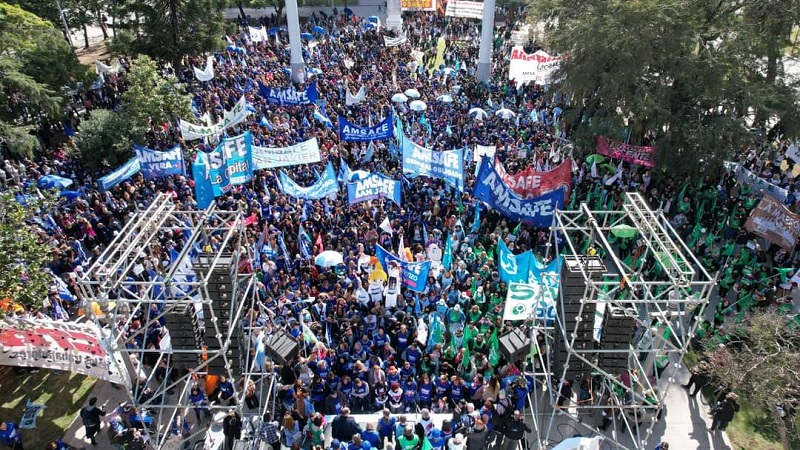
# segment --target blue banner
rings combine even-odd
[[[205,209],[214,199],[229,191],[232,186],[247,183],[252,179],[253,172],[252,155],[252,145],[250,132],[248,131],[241,135],[230,138],[226,138],[212,151],[208,153],[198,152],[192,167],[195,186],[196,200],[199,208]]]
[[[529,283],[537,283],[554,288],[558,288],[560,284],[560,271],[562,260],[562,258],[559,254],[551,263],[546,266],[540,263],[534,258],[533,262],[530,265],[528,280]]]
[[[362,127],[351,124],[342,117],[339,117],[339,132],[340,140],[345,141],[363,142],[388,139],[393,136],[393,117],[391,111],[384,120],[375,126],[369,127]]]
[[[297,91],[292,85],[282,88],[277,88],[266,86],[259,82],[259,89],[261,96],[271,103],[280,106],[310,105],[315,103],[318,95],[316,83],[312,83],[303,91]]]
[[[136,145],[133,146],[137,158],[139,159],[142,173],[145,178],[149,179],[163,177],[173,175],[185,175],[185,169],[183,156],[180,145],[176,145],[172,149],[165,151],[158,151]]]
[[[425,176],[442,179],[459,191],[463,190],[464,183],[463,176],[463,149],[452,150],[448,151],[435,151],[429,150],[415,143],[408,136],[403,136],[402,142],[403,164],[403,172],[415,176]]]
[[[388,264],[395,263],[399,265],[401,270],[402,285],[415,292],[422,292],[425,290],[429,273],[431,268],[431,261],[417,262],[407,262],[392,254],[382,247],[376,244],[376,257],[383,268],[388,274]]]
[[[504,216],[514,221],[541,228],[550,227],[552,223],[554,211],[562,207],[564,200],[564,189],[557,189],[539,197],[528,199],[522,199],[508,186],[504,183],[499,174],[495,171],[493,162],[488,158],[484,158],[481,164],[473,191],[474,196]]]
[[[325,171],[313,186],[305,187],[300,186],[296,183],[284,172],[280,172],[280,186],[283,193],[296,198],[312,200],[325,198],[333,194],[338,194],[339,188],[335,171],[331,162],[329,161]]]
[[[395,180],[380,174],[371,174],[368,176],[347,184],[348,198],[350,205],[369,200],[380,198],[387,198],[393,201],[399,206],[401,205],[401,182]]]
[[[138,158],[134,157],[127,162],[122,166],[111,173],[97,180],[99,192],[104,192],[122,182],[130,178],[140,171],[140,163]]]
[[[530,250],[518,255],[513,254],[508,248],[501,238],[498,243],[498,261],[499,273],[501,280],[507,283],[512,282],[527,282],[529,277],[529,269],[531,265],[531,259],[534,258]]]

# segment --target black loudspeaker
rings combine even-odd
[[[604,317],[603,332],[601,342],[601,349],[608,350],[612,352],[602,353],[600,360],[600,367],[610,373],[615,375],[629,370],[629,359],[628,355],[636,324],[636,311],[634,310],[619,308],[614,308],[609,305],[606,309]]]
[[[499,337],[499,350],[508,362],[514,363],[525,358],[530,351],[531,345],[530,337],[524,333],[518,328],[514,328],[509,332],[504,334]]]
[[[300,350],[300,345],[292,336],[283,331],[279,331],[265,339],[265,346],[266,354],[272,358],[276,362],[280,365],[286,365],[292,363]]]

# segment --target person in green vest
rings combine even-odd
[[[408,424],[404,429],[403,433],[398,439],[398,450],[417,450],[420,443],[420,439],[414,432],[414,427]]]

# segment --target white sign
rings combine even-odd
[[[259,42],[264,42],[268,41],[268,36],[266,28],[262,26],[256,28],[248,26],[248,30],[251,41],[256,43]]]
[[[800,146],[797,145],[797,143],[792,143],[787,149],[785,156],[790,159],[796,163],[800,163]]]
[[[545,85],[550,83],[555,72],[564,58],[563,56],[552,56],[545,52],[540,50],[532,54],[526,53],[522,47],[517,46],[512,49],[509,67],[509,80],[515,80],[518,85],[528,82],[533,82],[539,85]]]
[[[247,115],[247,108],[246,99],[243,95],[240,100],[234,106],[230,111],[224,111],[222,119],[216,124],[209,126],[198,125],[179,119],[179,125],[182,136],[186,140],[191,140],[200,139],[207,136],[217,135],[221,133],[224,129],[244,121]]]
[[[482,2],[464,1],[459,1],[451,0],[447,3],[445,16],[450,17],[456,17],[463,18],[482,19],[483,17],[483,9],[484,5]]]
[[[404,44],[407,42],[407,38],[406,34],[403,34],[402,36],[395,38],[384,36],[384,42],[386,47],[390,47],[399,46]]]
[[[213,67],[214,57],[212,56],[208,56],[206,65],[205,69],[201,70],[196,67],[193,67],[194,72],[195,76],[199,81],[204,82],[209,81],[214,78],[214,71]]]
[[[511,282],[509,285],[504,309],[503,320],[526,320],[531,318],[535,314],[538,319],[551,321],[555,319],[555,296],[554,289],[546,287],[537,283],[523,283]]]
[[[292,146],[280,148],[272,148],[253,146],[252,149],[253,169],[256,170],[305,164],[315,163],[321,161],[320,149],[316,137]]]

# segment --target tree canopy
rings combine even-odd
[[[49,22],[16,6],[0,2],[0,106],[0,145],[14,153],[31,155],[37,144],[36,138],[29,133],[42,117],[56,117],[60,114],[64,98],[61,88],[80,82],[86,82],[89,78],[89,70],[80,64],[75,54],[64,40],[61,33]]]
[[[753,141],[756,129],[763,136],[794,137],[799,129],[797,83],[783,70],[784,52],[793,38],[793,27],[800,17],[800,0],[759,1],[755,0],[616,0],[600,2],[578,2],[571,0],[531,0],[531,20],[545,24],[544,47],[550,51],[569,54],[561,69],[558,90],[574,96],[571,120],[576,142],[592,149],[598,135],[605,134],[615,139],[627,129],[634,144],[655,144],[663,167],[678,172],[697,171],[723,159],[733,150]]]
[[[130,53],[148,55],[156,59],[172,63],[178,73],[182,58],[187,55],[195,55],[218,49],[223,44],[221,38],[224,26],[223,11],[226,4],[226,0],[145,0],[135,2],[125,1],[118,12],[119,16],[133,16],[138,19],[119,24],[119,27],[131,33],[127,38],[130,42]]]

